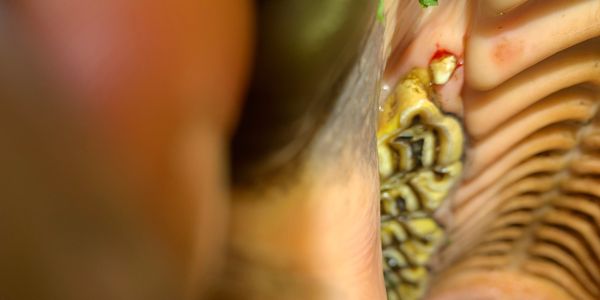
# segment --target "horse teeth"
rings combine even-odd
[[[377,135],[378,139],[379,170],[381,181],[380,193],[382,218],[381,229],[383,252],[384,275],[389,299],[419,299],[424,293],[429,276],[426,267],[437,248],[445,239],[445,232],[432,216],[447,197],[449,192],[458,181],[462,171],[462,159],[464,139],[462,128],[457,119],[442,112],[434,101],[433,83],[440,82],[440,76],[449,78],[456,65],[456,58],[452,55],[432,62],[431,71],[423,68],[416,68],[407,74],[384,104],[380,116],[380,121]]]

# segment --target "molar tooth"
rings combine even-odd
[[[394,173],[395,169],[394,164],[394,156],[391,149],[387,145],[379,143],[378,148],[378,163],[379,173],[382,178],[386,178],[390,176]]]
[[[435,125],[439,138],[439,149],[436,163],[439,165],[446,166],[461,159],[463,151],[463,146],[464,142],[463,137],[463,131],[457,120],[451,117],[446,117]]]
[[[410,212],[417,211],[419,208],[419,201],[416,194],[409,186],[405,184],[400,184],[384,191],[381,193],[382,203],[385,212],[393,216],[398,216],[400,213],[405,211]],[[398,201],[401,200],[403,207],[398,207]]]
[[[457,66],[457,58],[453,55],[444,55],[446,56],[432,60],[429,66],[430,71],[432,75],[432,82],[438,85],[442,85],[448,82],[455,70]]]
[[[426,237],[434,234],[440,230],[440,228],[436,222],[431,218],[420,218],[416,219],[412,219],[407,222],[407,226],[412,233],[419,237]]]
[[[398,293],[404,297],[400,299],[417,299],[421,298],[424,293],[424,285],[420,285],[415,286],[411,284],[401,284],[398,290]]]
[[[420,116],[422,122],[426,124],[434,124],[442,120],[443,116],[435,104],[427,98],[422,98],[420,99],[413,99],[413,101],[405,101],[401,104],[399,108],[402,112],[398,121],[399,127],[403,129],[411,126],[416,116]]]
[[[414,239],[406,241],[399,246],[402,252],[408,259],[412,265],[422,266],[426,265],[430,258],[432,252],[433,252],[432,245],[426,245]]]
[[[407,239],[407,234],[398,221],[394,220],[389,220],[382,223],[381,228],[382,236],[382,240],[385,245],[393,244],[393,238],[401,243]]]
[[[411,268],[407,268],[402,270],[401,273],[402,278],[407,280],[408,281],[412,282],[417,283],[426,275],[426,271],[424,267],[415,267]]]
[[[384,266],[384,268],[386,275],[385,279],[387,285],[395,286],[395,287],[400,285],[402,281],[402,280],[397,272],[395,272]],[[395,298],[398,299],[400,298]]]
[[[415,168],[415,156],[411,148],[410,141],[398,140],[402,138],[395,138],[397,139],[391,142],[391,146],[397,151],[398,155],[398,165],[399,171],[406,172],[411,170]]]
[[[394,249],[384,249],[382,253],[383,255],[384,260],[388,262],[388,263],[383,265],[389,266],[391,268],[395,268],[406,267],[408,264],[405,257],[398,251]]]
[[[462,165],[460,162],[456,162],[448,167],[437,170],[444,175],[442,178],[437,178],[433,171],[427,170],[417,173],[416,176],[411,179],[410,182],[422,200],[422,204],[425,209],[429,211],[433,211],[439,207],[449,191],[456,182],[460,173],[462,170]]]

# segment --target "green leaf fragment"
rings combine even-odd
[[[385,21],[384,2],[386,0],[379,0],[379,2],[377,10],[377,19],[379,22],[383,22]]]
[[[423,7],[436,6],[438,5],[438,1],[436,0],[419,0],[419,2]]]

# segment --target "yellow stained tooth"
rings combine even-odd
[[[426,276],[426,269],[423,267],[413,267],[409,268],[406,268],[401,271],[401,277],[406,280],[413,283],[416,283]]]
[[[433,101],[432,76],[439,81],[438,66],[432,66],[431,70],[423,69],[414,69],[400,82],[392,95],[384,104],[380,117],[377,135],[378,143],[379,170],[381,183],[380,191],[382,212],[381,233],[383,248],[383,265],[388,299],[407,300],[417,300],[424,295],[428,276],[426,267],[437,248],[444,239],[445,233],[433,216],[435,210],[439,208],[461,176],[464,139],[462,128],[458,120],[442,112]]]
[[[411,232],[412,233],[419,237],[424,237],[432,235],[436,232],[440,230],[440,228],[436,222],[431,218],[420,218],[416,219],[412,219],[407,222],[408,227]]]
[[[420,172],[416,177],[411,180],[412,185],[415,186],[418,193],[422,199],[422,203],[423,207],[429,211],[432,211],[440,207],[442,202],[446,195],[447,190],[443,189],[439,189],[439,187],[446,186],[446,182],[431,182],[435,180],[435,177],[432,172]]]
[[[446,117],[435,125],[439,138],[439,154],[436,163],[439,165],[445,166],[457,161],[461,158],[463,151],[464,144],[463,137],[463,131],[457,120],[451,117]]]
[[[397,295],[397,293],[393,292],[388,292],[387,295],[387,300],[401,300]]]
[[[429,66],[430,71],[432,75],[432,81],[434,84],[441,85],[447,83],[454,72],[457,66],[457,58],[453,55],[447,55],[433,60],[432,60]]]
[[[435,173],[431,170],[425,170],[418,173],[410,180],[410,182],[422,200],[422,206],[427,210],[432,211],[438,208],[447,195],[448,191],[455,185],[459,177],[458,176],[462,170],[462,165],[459,161],[445,168],[438,168]]]
[[[406,257],[409,262],[413,265],[423,266],[426,265],[429,260],[434,249],[433,248],[434,245],[428,245],[416,240],[407,240],[399,246],[402,252]]]
[[[382,192],[381,195],[381,208],[383,211],[383,213],[392,216],[398,216],[400,211],[397,204],[396,203],[396,199],[395,199],[387,192]]]
[[[390,269],[390,270],[394,268],[399,268],[408,266],[408,264],[405,257],[398,251],[394,249],[388,249],[384,250],[382,254],[383,254],[384,261],[386,261],[387,265]]]
[[[395,272],[390,272],[390,269],[386,269],[384,265],[384,271],[387,274],[385,278],[386,280],[387,281],[397,286],[402,282],[402,279],[400,278],[400,274]]]
[[[387,136],[399,130],[405,129],[410,126],[414,116],[422,114],[423,117],[434,118],[439,112],[435,106],[430,105],[428,97],[430,86],[423,82],[429,82],[429,76],[426,71],[419,69],[415,69],[398,85],[395,91],[389,99],[384,104],[383,111],[380,115],[378,134],[378,138]]]
[[[430,131],[428,131],[423,133],[423,149],[421,155],[421,162],[423,167],[430,167],[433,165],[435,158],[435,151],[436,146],[434,133]]]
[[[381,145],[378,148],[378,156],[379,172],[381,177],[384,178],[391,176],[395,172],[394,164],[394,160],[392,150],[388,147]]]
[[[396,289],[397,293],[402,296],[395,299],[418,299],[422,297],[425,293],[425,287],[427,272],[426,274],[426,270],[424,276],[417,281],[418,282],[403,283],[399,285],[398,289]]]
[[[394,239],[399,242],[404,242],[407,238],[407,233],[397,221],[393,220],[383,221],[381,230],[382,234],[382,240],[385,245],[392,244]]]
[[[436,140],[435,133],[424,126],[416,125],[405,130],[395,139],[390,142],[390,146],[398,151],[401,160],[408,160],[408,162],[400,162],[400,171],[409,171],[415,169],[415,160],[418,159],[423,167],[428,167],[432,166],[435,159],[435,146]],[[414,151],[418,149],[418,153]]]
[[[398,137],[393,141],[390,142],[390,147],[397,151],[398,157],[398,162],[397,167],[399,172],[407,172],[414,169],[415,165],[413,152],[409,143],[402,139],[402,137]]]
[[[413,190],[409,186],[404,184],[399,184],[401,185],[394,186],[389,189],[385,190],[381,193],[382,203],[385,212],[393,216],[399,216],[404,210],[409,212],[418,210],[420,206],[417,196]],[[398,207],[400,203],[404,207]]]
[[[434,124],[442,120],[442,116],[439,110],[436,105],[427,98],[422,98],[415,101],[406,101],[401,104],[398,108],[405,111],[399,115],[398,122],[398,126],[401,128],[406,128],[412,125],[413,122],[418,115],[419,121],[426,124]]]
[[[397,299],[418,299],[422,297],[424,295],[425,291],[425,285],[420,283],[414,284],[404,283],[400,285],[400,286],[397,290],[399,295],[401,295],[402,296]]]

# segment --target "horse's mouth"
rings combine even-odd
[[[428,263],[433,277],[429,295],[436,299],[597,299],[600,295],[600,229],[600,193],[598,177],[600,166],[597,162],[599,122],[598,110],[600,74],[600,41],[596,38],[600,33],[600,3],[596,1],[454,1],[440,4],[437,14],[447,16],[442,21],[430,18],[422,22],[410,42],[397,43],[405,48],[393,50],[387,73],[389,85],[393,86],[414,67],[426,67],[436,49],[447,48],[464,60],[464,69],[454,73],[455,83],[461,87],[436,87],[439,107],[447,113],[458,115],[463,123],[467,142],[464,169],[457,191],[447,193],[448,210],[436,214],[437,220],[445,225],[447,235],[435,258]],[[382,207],[389,206],[388,187],[382,190]],[[382,219],[384,237],[393,232]],[[450,38],[446,32],[453,24],[456,29]],[[399,293],[399,299],[414,299],[414,297]],[[408,282],[418,286],[419,281]]]

